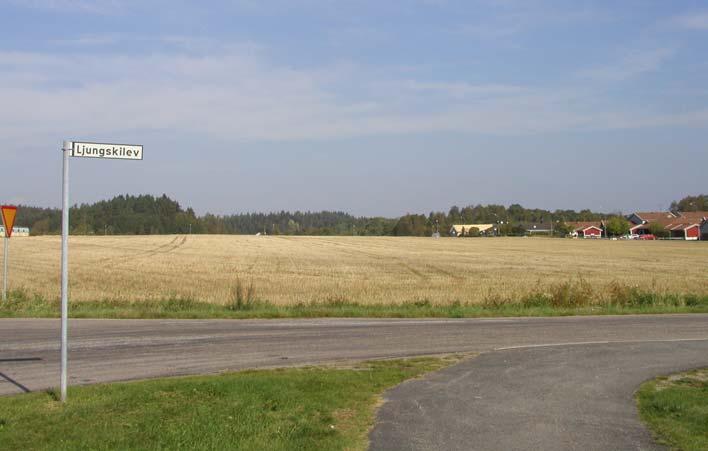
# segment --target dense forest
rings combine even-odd
[[[356,217],[344,212],[323,211],[319,212],[298,212],[246,213],[222,216],[210,214],[199,216],[190,208],[184,208],[177,202],[164,195],[157,197],[146,195],[135,196],[121,195],[110,200],[89,204],[76,205],[71,209],[70,226],[72,234],[124,234],[173,234],[196,233],[223,234],[350,235],[382,236],[386,235],[409,236],[428,236],[437,229],[444,235],[452,224],[497,223],[502,234],[515,235],[524,233],[523,224],[553,222],[560,233],[564,230],[562,223],[570,221],[589,221],[602,219],[612,216],[590,211],[528,209],[516,204],[506,207],[502,205],[472,205],[461,208],[454,206],[446,212],[431,212],[427,214],[407,214],[400,218],[366,217]],[[20,226],[30,226],[32,235],[59,234],[61,227],[61,211],[56,209],[19,206],[16,224]],[[708,211],[708,195],[688,196],[671,204],[671,209],[677,211]]]
[[[225,216],[209,214],[198,217],[191,208],[182,208],[179,203],[166,196],[156,197],[149,195],[121,195],[107,201],[73,206],[70,211],[70,233],[80,235],[163,234],[199,233],[222,234],[257,234],[348,235],[352,234],[371,235],[390,235],[397,220],[384,218],[358,218],[344,212],[300,212],[248,213]],[[22,205],[18,207],[17,226],[30,226],[32,235],[59,234],[61,229],[61,211],[57,209],[40,208]]]
[[[200,221],[191,208],[184,209],[176,202],[166,196],[156,197],[145,195],[138,196],[122,195],[107,201],[102,201],[92,204],[74,205],[70,211],[70,228],[72,234],[163,234],[188,233],[192,226],[195,233],[200,232]],[[16,225],[29,226],[33,235],[52,234],[61,233],[61,211],[57,209],[38,208],[21,205],[18,209]]]
[[[679,201],[672,202],[671,207],[671,211],[684,212],[704,211],[708,211],[708,194],[702,194],[695,196],[688,196],[684,198]]]

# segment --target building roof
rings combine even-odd
[[[554,225],[550,222],[545,223],[524,223],[520,225],[527,231],[532,232],[536,231],[538,232],[547,231],[551,231]]]
[[[661,225],[665,230],[672,231],[684,230],[696,226],[700,226],[700,221],[682,220],[685,218],[673,218],[671,219],[667,218],[656,221],[651,222],[656,223]],[[634,231],[640,229],[647,229],[651,223],[647,223],[645,224],[641,224],[635,225],[631,227],[630,231]]]
[[[662,220],[670,219],[674,219],[677,217],[673,213],[669,212],[635,212],[634,214],[643,220],[649,222],[656,222]]]
[[[687,219],[677,217],[672,215],[673,216],[662,217],[658,217],[652,220],[648,221],[648,223],[656,223],[660,224],[664,226],[667,226],[671,224],[675,224],[683,222],[690,222],[690,220],[685,220]]]
[[[692,227],[696,227],[700,226],[700,224],[692,222],[681,222],[677,223],[673,223],[666,226],[665,229],[673,231],[681,230],[685,230]]]
[[[480,232],[484,232],[494,227],[494,224],[461,224],[459,225],[453,225],[452,228],[455,232],[457,234],[463,233],[462,232],[463,227],[466,234],[473,228],[477,228]]]
[[[567,222],[566,224],[571,227],[572,227],[574,231],[582,231],[592,227],[602,230],[601,222],[597,221],[585,221],[583,222]]]
[[[683,221],[701,223],[708,220],[708,211],[696,211],[694,212],[680,212],[678,218]]]

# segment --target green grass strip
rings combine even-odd
[[[708,369],[704,369],[673,376],[660,378],[643,384],[637,394],[638,403],[641,419],[647,423],[661,443],[669,446],[673,449],[688,451],[708,450]]]
[[[315,367],[249,371],[212,376],[171,378],[69,388],[67,405],[60,404],[52,393],[33,393],[0,398],[0,449],[47,450],[154,449],[322,450],[365,449],[368,444],[368,434],[381,393],[405,380],[446,366],[460,360],[456,357],[364,362],[347,368]]]
[[[280,306],[264,301],[219,304],[187,299],[120,301],[107,300],[70,302],[70,317],[75,318],[156,319],[168,318],[181,319],[220,319],[354,317],[393,318],[458,318],[518,316],[622,315],[628,314],[699,313],[708,313],[708,295],[674,295],[639,292],[629,292],[603,301],[585,299],[581,302],[571,296],[558,296],[534,295],[518,300],[491,301],[484,304],[455,302],[442,305],[434,304],[426,300],[415,300],[406,303],[378,304],[364,304],[342,301],[302,303],[289,306]],[[0,303],[0,318],[41,317],[54,318],[59,316],[59,302],[28,296],[21,292],[12,292],[7,302]]]

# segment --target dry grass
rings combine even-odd
[[[660,293],[708,295],[708,243],[595,241],[534,238],[452,239],[375,237],[314,237],[189,235],[185,236],[146,236],[70,237],[71,300],[126,300],[180,297],[223,303],[233,298],[235,280],[253,281],[257,298],[278,305],[326,301],[357,302],[361,304],[428,301],[434,304],[483,302],[493,298],[512,299],[581,277],[596,293],[612,286],[635,286]],[[10,249],[10,287],[51,299],[59,297],[60,242],[58,237],[12,238]]]

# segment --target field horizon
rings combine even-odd
[[[708,280],[705,276],[708,246],[704,243],[667,241],[650,242],[535,238],[488,238],[470,239],[398,237],[336,237],[213,235],[161,235],[157,236],[71,236],[70,241],[70,294],[72,301],[114,300],[118,301],[157,300],[180,298],[220,304],[232,301],[237,281],[246,286],[253,285],[253,298],[280,306],[314,303],[400,304],[422,302],[440,305],[455,303],[475,304],[493,301],[518,299],[533,293],[542,293],[560,284],[575,280],[597,293],[620,288],[634,288],[659,294],[708,295]],[[9,288],[49,300],[59,299],[60,239],[56,235],[13,239],[10,246]]]

